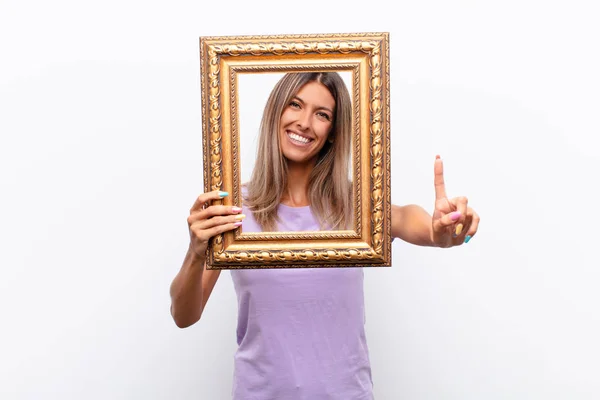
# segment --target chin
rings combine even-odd
[[[312,165],[316,159],[314,156],[310,157],[295,155],[288,156],[284,154],[284,158],[289,162],[287,163],[301,164]]]

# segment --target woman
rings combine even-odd
[[[171,285],[172,315],[178,327],[187,327],[198,321],[220,274],[220,270],[205,270],[205,253],[210,237],[243,225],[244,231],[292,231],[347,228],[351,222],[351,183],[348,179],[350,151],[351,101],[343,81],[337,73],[292,73],[284,76],[273,89],[267,104],[261,125],[258,160],[250,180],[244,189],[244,208],[210,205],[211,201],[224,197],[228,193],[212,192],[199,195],[188,216],[191,241],[183,265]],[[364,327],[363,269],[359,268],[326,268],[322,269],[276,269],[231,271],[238,300],[238,349],[235,356],[233,398],[237,400],[260,399],[322,399],[363,400],[372,399],[372,380]],[[415,245],[449,247],[462,244],[476,234],[479,218],[467,204],[467,198],[446,199],[441,160],[438,156],[435,162],[435,210],[432,217],[419,206],[392,206],[392,235]]]

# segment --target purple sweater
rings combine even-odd
[[[235,355],[233,389],[233,400],[372,400],[371,371],[364,327],[365,317],[364,313],[363,270],[359,268],[296,268],[292,269],[231,270],[238,301],[237,343],[239,347]],[[297,231],[318,230],[318,224],[312,214],[309,207],[291,207],[280,204],[278,212],[282,223],[277,227],[281,231]],[[243,210],[247,217],[243,223],[243,232],[259,232],[260,228],[247,208]]]

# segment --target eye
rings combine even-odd
[[[322,118],[328,120],[326,121],[331,121],[331,116],[328,114],[324,112],[318,112],[317,115]]]
[[[290,107],[299,109],[301,107],[299,103],[293,100],[294,101],[291,101],[289,105]]]

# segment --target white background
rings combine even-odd
[[[480,231],[467,246],[443,250],[393,243],[393,268],[366,270],[367,326],[377,400],[472,399],[595,399],[600,397],[598,214],[598,147],[600,96],[599,7],[595,1],[399,1],[392,4],[347,1],[261,2],[51,1],[1,1],[0,12],[0,368],[0,399],[228,399],[230,391],[235,335],[235,297],[228,272],[221,276],[201,323],[182,331],[170,320],[168,288],[182,261],[187,246],[186,215],[202,185],[198,36],[207,35],[389,31],[391,40],[393,201],[397,204],[417,203],[430,210],[433,204],[432,166],[436,153],[444,158],[449,196],[466,195],[482,217]]]

